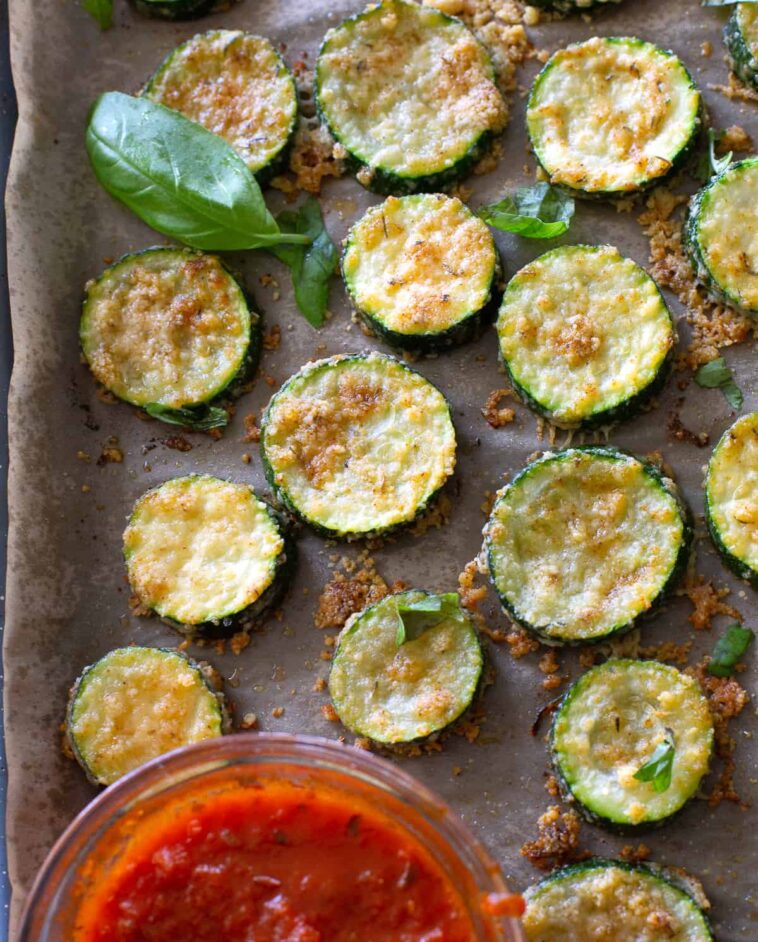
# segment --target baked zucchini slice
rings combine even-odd
[[[527,129],[533,151],[552,184],[560,186],[579,196],[612,197],[639,191],[665,178],[683,161],[701,126],[701,96],[684,64],[672,53],[636,38],[594,37],[584,42],[573,44],[556,52],[542,69],[532,87],[527,108]]]
[[[152,759],[176,748],[219,736],[230,730],[223,697],[211,682],[212,672],[180,653],[162,648],[133,646],[113,650],[83,671],[70,694],[66,722],[66,734],[75,757],[93,784],[108,785]]]
[[[523,918],[523,927],[527,942],[569,942],[573,940],[612,940],[618,942],[712,942],[713,938],[706,916],[691,896],[667,877],[665,871],[639,864],[596,858],[585,862],[558,869],[525,893],[526,911]]]
[[[280,55],[268,39],[238,30],[213,30],[193,37],[171,52],[146,84],[143,94],[150,99],[175,110],[226,140],[245,162],[260,182],[265,182],[285,165],[297,125],[297,95],[294,79]]]
[[[117,397],[171,423],[201,428],[227,423],[224,411],[209,408],[217,398],[236,394],[257,366],[260,350],[261,321],[243,287],[216,256],[176,247],[156,247],[124,257],[87,285],[80,324],[81,350],[96,380]]]
[[[734,7],[731,15],[724,29],[724,40],[730,59],[733,72],[747,85],[758,88],[758,10],[755,3],[738,3]]]
[[[758,317],[758,226],[754,209],[758,185],[758,158],[750,158],[732,164],[727,170],[716,176],[691,198],[684,226],[684,238],[697,278],[717,302],[726,304],[746,314]]]
[[[549,644],[574,644],[604,639],[633,627],[637,619],[654,608],[685,565],[691,538],[689,519],[674,483],[647,462],[613,448],[591,446],[547,453],[527,466],[499,495],[485,529],[485,546],[491,578],[504,608],[513,619]]]
[[[505,127],[506,111],[489,54],[462,22],[435,9],[402,0],[383,0],[328,31],[318,56],[315,81],[316,103],[320,116],[337,142],[344,147],[349,164],[357,171],[359,183],[376,192],[396,194],[444,189],[466,174],[485,151],[492,138]]]
[[[740,417],[724,434],[715,448],[709,463],[706,481],[706,518],[712,539],[727,563],[739,577],[747,580],[758,590],[758,411]]]
[[[496,324],[502,360],[513,386],[525,402],[556,425],[566,428],[603,425],[630,416],[664,384],[676,339],[672,318],[657,285],[643,269],[610,246],[577,245],[554,248],[520,270],[508,283]]]
[[[343,724],[355,733],[383,744],[408,743],[437,733],[457,720],[471,704],[479,687],[483,665],[482,651],[476,629],[470,619],[462,610],[456,596],[452,605],[447,605],[449,596],[437,596],[423,591],[411,590],[386,597],[350,619],[340,635],[329,678],[329,691],[335,708]],[[407,610],[413,615],[414,637],[404,640],[400,611]]]
[[[346,288],[356,310],[371,332],[397,348],[422,353],[438,352],[477,336],[495,314],[502,268],[490,229],[458,199],[438,194],[418,194],[398,198],[390,196],[381,205],[370,208],[349,232],[342,258],[342,272]]]
[[[610,660],[584,673],[566,694],[554,717],[551,733],[551,753],[556,774],[569,798],[578,802],[585,816],[596,823],[625,827],[661,823],[677,812],[695,793],[703,776],[707,773],[713,746],[713,726],[708,704],[696,680],[672,666],[654,661]],[[665,767],[661,781],[635,777],[646,764],[653,763],[659,757]]]
[[[455,468],[456,438],[449,407],[439,390],[419,374],[391,356],[371,353],[336,356],[310,363],[285,382],[269,403],[261,425],[261,452],[268,479],[278,499],[298,517],[324,535],[343,538],[367,537],[412,521],[424,511]]]
[[[247,628],[279,599],[288,581],[295,553],[274,510],[247,485],[204,475],[193,475],[171,479],[145,493],[136,503],[123,536],[126,566],[130,584],[140,604],[152,610],[186,634],[222,635]]]
[[[218,0],[133,0],[134,7],[141,13],[152,18],[171,20],[184,20],[196,18],[223,8],[228,4],[219,3]]]

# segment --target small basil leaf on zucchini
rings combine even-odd
[[[743,393],[733,380],[732,374],[723,357],[719,357],[701,366],[696,372],[694,377],[697,384],[704,388],[716,388],[720,389],[732,409],[739,410],[742,406],[744,400]]]
[[[492,227],[529,238],[546,239],[557,237],[568,230],[575,208],[574,198],[544,182],[530,187],[518,189],[513,196],[507,196],[497,203],[481,207],[476,214]]]
[[[292,278],[296,303],[300,311],[312,326],[320,327],[325,321],[330,279],[335,272],[338,259],[338,253],[324,225],[319,203],[312,195],[296,210],[285,210],[277,216],[277,223],[283,233],[306,235],[310,241],[309,245],[284,244],[270,247],[270,251],[290,269]]]
[[[86,146],[97,179],[108,192],[127,206],[152,228],[195,248],[222,251],[244,250],[265,247],[282,242],[309,244],[306,235],[282,233],[267,208],[259,187],[247,165],[223,139],[172,110],[143,98],[136,98],[115,91],[101,96],[95,103],[86,132]]]
[[[149,403],[144,407],[146,412],[153,418],[169,424],[187,427],[197,430],[207,430],[226,426],[229,420],[229,416],[225,409],[215,406],[200,406],[196,408],[170,408],[157,403]]]
[[[718,677],[724,677],[731,676],[734,672],[734,668],[755,638],[755,634],[753,630],[735,623],[727,628],[726,632],[719,638],[714,647],[712,655],[707,667],[708,673]]]
[[[634,775],[635,780],[651,783],[655,793],[665,792],[671,784],[675,748],[673,740],[673,734],[667,729],[667,736],[655,749],[649,761],[639,768]]]
[[[396,604],[398,619],[396,642],[398,647],[410,641],[416,640],[427,630],[450,618],[457,618],[461,614],[459,598],[455,592],[441,595],[430,595],[411,602],[398,600]]]
[[[113,24],[113,0],[82,0],[82,6],[96,21],[102,30],[108,30]]]

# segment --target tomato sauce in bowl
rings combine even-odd
[[[105,790],[72,824],[50,856],[35,885],[22,923],[21,942],[521,942],[518,897],[509,897],[497,867],[442,801],[392,764],[352,748],[313,738],[246,734],[201,743],[157,759]]]

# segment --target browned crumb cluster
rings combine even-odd
[[[315,626],[320,629],[341,630],[351,615],[380,600],[393,591],[400,591],[404,586],[399,583],[390,588],[374,567],[374,561],[365,550],[356,561],[346,557],[332,560],[345,571],[337,571],[324,587],[319,597],[314,619]]]
[[[707,672],[708,657],[702,662],[687,671],[699,681],[707,699],[714,725],[714,739],[715,753],[722,762],[721,771],[708,799],[709,807],[717,807],[724,799],[738,804],[743,808],[747,807],[735,789],[733,778],[736,767],[734,756],[736,744],[729,731],[729,721],[740,714],[750,700],[749,694],[734,677],[715,677]]]
[[[738,153],[745,153],[753,151],[754,147],[752,139],[747,131],[742,127],[738,125],[733,125],[725,129],[716,146],[716,152],[721,155],[731,152]]]
[[[627,844],[622,850],[620,854],[621,858],[632,863],[640,863],[649,859],[652,853],[651,849],[642,842],[636,847]]]
[[[519,627],[513,626],[511,631],[506,634],[505,640],[508,645],[511,656],[515,659],[520,659],[528,654],[539,650],[539,642],[527,632]]]
[[[560,665],[557,652],[555,648],[548,648],[541,657],[538,663],[539,670],[546,675],[542,682],[543,688],[547,690],[553,690],[561,686],[566,678],[559,675]]]
[[[550,871],[560,866],[585,859],[591,855],[587,852],[579,850],[579,839],[581,824],[578,815],[572,811],[562,813],[559,805],[553,805],[537,820],[538,836],[534,841],[524,843],[520,850],[521,855],[528,859],[531,864],[542,871]]]
[[[417,537],[423,536],[429,529],[439,529],[447,524],[450,518],[452,511],[452,502],[449,496],[443,493],[439,495],[426,512],[416,520],[410,529],[410,532]]]
[[[667,641],[660,644],[639,648],[639,656],[644,659],[652,659],[675,664],[686,665],[688,660],[688,655],[692,645],[691,641],[686,642],[681,644],[677,644],[671,641]]]
[[[718,615],[726,615],[742,621],[742,616],[736,609],[722,601],[731,591],[726,587],[717,588],[703,577],[692,575],[687,578],[683,587],[678,590],[677,594],[686,596],[693,606],[693,611],[689,616],[689,620],[696,631],[711,630],[713,618]]]
[[[251,413],[244,416],[245,433],[240,441],[247,443],[254,443],[259,441],[261,434],[258,426],[256,417],[254,413]]]
[[[515,417],[515,410],[501,405],[503,399],[514,395],[511,389],[504,388],[491,391],[489,395],[484,407],[482,409],[482,414],[490,426],[494,428],[499,428],[512,423]]]
[[[122,463],[124,459],[124,454],[119,446],[119,440],[115,436],[111,436],[103,447],[101,453],[96,462],[97,466],[102,466],[108,463]]]
[[[664,187],[658,187],[651,193],[639,218],[643,231],[649,237],[650,251],[650,272],[659,284],[672,290],[684,306],[686,319],[691,328],[692,338],[687,350],[677,358],[677,367],[694,369],[718,356],[719,348],[743,342],[753,335],[755,327],[750,318],[722,305],[712,302],[696,282],[692,266],[683,248],[681,216],[677,211],[688,199],[686,195],[677,194]]]
[[[731,100],[739,100],[749,102],[758,102],[758,92],[746,85],[732,72],[729,72],[728,85],[716,84],[710,84],[708,87],[712,90],[718,91]]]

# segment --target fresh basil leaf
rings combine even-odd
[[[440,595],[425,595],[413,602],[396,602],[397,621],[396,644],[400,646],[419,637],[427,630],[450,618],[459,618],[463,617],[460,606],[460,600],[457,593],[453,592]]]
[[[482,207],[477,211],[477,215],[494,228],[524,236],[528,238],[547,239],[556,237],[566,232],[574,215],[575,205],[573,198],[546,183],[538,183],[531,187],[518,189],[513,196],[508,196],[497,203]]]
[[[727,677],[734,673],[734,668],[755,638],[755,631],[735,623],[727,628],[724,634],[719,638],[714,647],[707,669],[708,673],[718,677]]]
[[[185,408],[170,408],[157,403],[150,403],[143,408],[152,417],[168,424],[181,426],[199,430],[206,430],[227,426],[229,419],[229,414],[223,408],[212,406],[201,406]]]
[[[742,407],[744,399],[742,392],[733,379],[732,374],[723,357],[719,357],[706,363],[697,370],[694,377],[697,384],[705,388],[720,388],[731,408],[737,411]]]
[[[634,779],[645,782],[651,782],[655,792],[660,793],[665,791],[670,787],[672,776],[675,748],[671,731],[667,729],[667,737],[655,749],[649,761],[642,766],[634,775]]]
[[[136,98],[117,92],[109,92],[100,97],[93,108],[86,134],[86,146],[96,176],[106,190],[131,209],[152,228],[198,249],[224,251],[260,248],[282,241],[307,244],[309,238],[299,235],[283,235],[267,208],[257,182],[244,162],[223,139],[172,110],[143,98]]]
[[[108,30],[113,24],[113,0],[82,0],[82,6],[97,22],[99,26],[102,30]]]
[[[296,210],[286,210],[279,214],[277,222],[282,232],[306,235],[310,241],[309,246],[295,245],[280,245],[271,247],[269,251],[290,268],[296,303],[301,312],[312,326],[319,327],[324,323],[326,314],[330,279],[335,272],[338,259],[338,253],[324,225],[319,202],[312,195]]]

